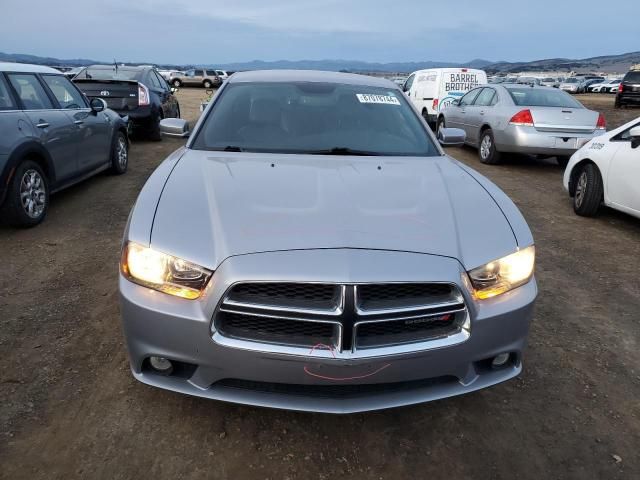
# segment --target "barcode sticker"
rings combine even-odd
[[[401,106],[400,101],[394,96],[387,95],[365,94],[356,94],[357,97],[360,103],[379,104],[394,105]]]

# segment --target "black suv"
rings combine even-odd
[[[615,101],[615,107],[618,108],[628,105],[640,105],[640,69],[635,69],[628,72],[624,77],[618,89]]]

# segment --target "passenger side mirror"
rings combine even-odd
[[[458,99],[456,99],[451,102],[452,107],[453,106],[459,106],[460,102],[460,100]]]
[[[629,131],[629,135],[631,138],[631,147],[635,149],[636,148],[640,145],[640,126],[636,126]]]
[[[175,118],[167,118],[160,121],[160,130],[161,134],[168,136],[174,137],[185,138],[190,135],[190,127],[188,121],[183,119]]]
[[[454,146],[460,146],[464,145],[466,138],[466,133],[464,130],[456,128],[440,128],[438,132],[438,140],[441,145],[449,147]]]
[[[107,108],[107,104],[106,103],[103,99],[99,98],[92,98],[90,101],[90,107],[92,111],[92,112],[97,113],[101,112]]]

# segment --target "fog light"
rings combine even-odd
[[[172,371],[173,367],[172,362],[167,359],[162,357],[152,356],[149,360],[152,368],[157,371],[164,374],[168,374]]]
[[[501,367],[505,365],[508,361],[510,357],[510,353],[503,353],[494,357],[491,364],[493,368]]]

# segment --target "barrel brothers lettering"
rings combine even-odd
[[[449,81],[445,83],[445,90],[450,91],[467,91],[475,87],[480,84],[477,74],[463,73],[451,73],[449,76]]]

